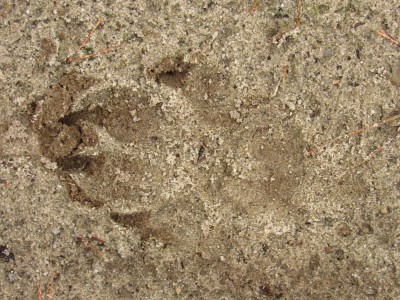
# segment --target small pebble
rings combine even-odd
[[[381,209],[380,207],[380,212],[382,215],[386,215],[388,211],[387,208],[388,207],[382,207]]]
[[[330,58],[333,56],[333,52],[332,49],[326,49],[323,54],[323,56],[325,59],[329,59]]]

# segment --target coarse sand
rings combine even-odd
[[[337,1],[302,1],[299,18],[297,0],[249,0],[25,1],[2,0],[0,9],[0,299],[195,299],[400,299],[400,161],[399,152],[400,46],[381,34],[400,39],[400,2],[395,0]]]

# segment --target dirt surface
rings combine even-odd
[[[400,48],[378,35],[379,28],[400,39],[400,7],[398,1],[302,1],[300,25],[296,24],[297,4],[295,0],[261,1],[248,12],[254,1],[203,0],[195,1],[1,1],[0,6],[0,194],[0,295],[2,299],[38,299],[37,283],[43,294],[53,294],[53,299],[392,299],[400,298],[400,197],[399,122]],[[96,57],[67,64],[66,58],[87,55],[116,45],[120,47]],[[100,18],[104,20],[81,50],[74,54]]]

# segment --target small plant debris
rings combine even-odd
[[[98,248],[105,246],[105,240],[102,239],[94,235],[92,235],[89,237],[79,236],[76,238],[77,242],[83,244],[84,248],[91,251],[100,257],[104,256],[103,255],[103,252]]]
[[[14,253],[10,252],[7,246],[1,245],[0,246],[0,259],[6,261],[6,262],[15,261],[15,257]]]
[[[200,162],[206,159],[206,152],[205,154],[206,150],[205,152],[206,149],[204,145],[201,145],[198,153],[198,162]]]

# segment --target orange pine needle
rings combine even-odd
[[[400,41],[399,41],[385,32],[383,28],[381,28],[378,32],[379,36],[380,35],[389,41],[397,46],[399,46],[400,48]]]
[[[285,65],[283,69],[283,79],[286,80],[288,75],[288,65]]]
[[[52,300],[53,296],[54,289],[53,286],[53,282],[51,282],[49,286],[49,291],[47,296],[47,300]],[[42,294],[39,282],[38,282],[36,286],[37,286],[38,300],[43,300],[43,294]]]
[[[281,39],[282,39],[284,35],[294,30],[298,27],[299,27],[301,18],[301,0],[298,0],[297,15],[295,21],[290,24],[286,29],[280,30],[278,32],[275,36],[274,39],[274,43],[279,43]]]
[[[91,251],[100,257],[103,257],[103,255],[102,251],[98,249],[95,245],[91,244],[89,239],[85,237],[79,236],[78,235],[77,240],[83,244],[84,248]]]
[[[116,45],[109,48],[105,48],[100,50],[100,51],[86,55],[82,56],[75,57],[71,57],[67,58],[67,62],[70,63],[72,63],[87,59],[94,57],[98,57],[101,55],[114,50],[118,49],[120,46],[121,45]]]
[[[246,15],[248,15],[252,13],[257,7],[259,3],[259,0],[258,0],[254,2],[250,8],[246,11]]]
[[[53,282],[51,282],[49,292],[47,299],[48,300],[52,300],[53,294],[53,290],[54,292],[53,287]]]
[[[42,293],[40,288],[40,284],[38,282],[37,285],[37,290],[38,296],[38,300],[43,300]]]
[[[319,152],[329,145],[340,141],[347,137],[349,137],[360,134],[366,131],[376,128],[381,127],[381,126],[396,120],[400,118],[400,114],[398,114],[393,116],[385,119],[380,122],[369,125],[365,127],[348,132],[343,135],[327,141],[320,145],[310,149],[307,150],[308,154],[312,156],[313,155],[318,152]]]
[[[82,48],[86,45],[90,38],[101,24],[103,21],[102,17],[101,19],[100,17],[95,26],[86,38],[82,43],[77,49],[74,53],[73,55],[77,54]]]
[[[357,165],[357,167],[365,163],[366,163],[373,158],[379,153],[382,151],[383,151],[383,147],[380,146],[377,148],[369,154],[368,158],[364,159],[362,162]]]
[[[296,25],[298,26],[300,25],[301,13],[301,0],[298,0],[298,9],[296,21]]]
[[[121,45],[117,45],[107,48],[101,49],[100,51],[86,55],[82,56],[77,56],[76,58],[76,55],[88,42],[91,37],[97,29],[103,22],[103,18],[100,18],[97,22],[95,26],[88,35],[79,47],[74,51],[73,55],[69,56],[66,60],[67,63],[72,63],[94,57],[97,57],[108,52],[118,49]]]
[[[6,6],[4,10],[1,15],[1,17],[5,18],[8,14],[11,9],[13,4],[13,0],[11,0]]]

